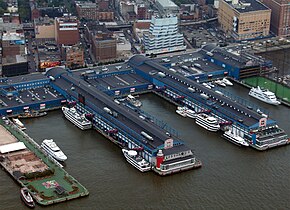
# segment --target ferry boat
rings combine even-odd
[[[139,156],[137,151],[133,150],[122,149],[122,152],[125,157],[127,161],[128,162],[133,166],[139,170],[139,171],[144,172],[151,170],[151,164],[148,162],[143,158],[140,155]]]
[[[24,113],[19,115],[18,118],[33,118],[45,116],[47,115],[47,112],[31,111],[25,111]]]
[[[141,107],[142,105],[141,101],[137,100],[135,97],[130,94],[127,96],[127,100],[132,104],[137,107]]]
[[[210,131],[216,132],[217,131],[220,129],[220,125],[218,123],[217,119],[213,117],[208,115],[205,113],[201,113],[196,115],[196,124],[199,125],[204,128]]]
[[[31,208],[34,208],[35,206],[35,204],[32,197],[29,192],[27,188],[21,188],[20,193],[21,198],[26,205]]]
[[[270,104],[275,105],[279,105],[280,103],[277,99],[274,93],[266,89],[261,89],[258,85],[256,88],[254,87],[250,89],[249,95],[257,99],[267,103]]]
[[[196,112],[186,107],[177,107],[177,110],[183,111],[182,113],[182,115],[184,111],[185,112],[186,116],[187,117],[191,118],[195,118],[196,116]]]
[[[228,80],[229,79],[223,78],[221,81],[225,84],[231,86],[233,86],[233,83]]]
[[[23,130],[27,130],[26,129],[24,125],[20,120],[16,118],[12,118],[12,120],[16,125],[19,129]]]
[[[234,134],[229,130],[230,131],[226,131],[223,135],[223,137],[224,137],[231,142],[239,146],[247,146],[245,147],[249,146],[249,143],[245,141],[242,137],[239,136]]]
[[[71,122],[75,125],[82,130],[86,130],[92,128],[92,122],[85,118],[85,115],[81,115],[76,109],[77,108],[71,107],[73,108],[62,107],[62,111],[65,117]]]
[[[63,153],[53,140],[54,139],[46,139],[42,142],[41,146],[44,150],[45,151],[51,156],[55,159],[59,161],[63,161],[67,160],[67,156]]]

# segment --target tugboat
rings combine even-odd
[[[24,113],[19,115],[18,117],[19,119],[26,118],[33,118],[45,116],[47,115],[47,112],[31,111],[25,111]]]
[[[128,162],[133,166],[139,170],[139,171],[144,172],[151,170],[151,166],[149,162],[148,162],[139,155],[137,151],[133,150],[122,149],[123,154]]]
[[[35,204],[32,197],[29,192],[27,188],[21,188],[20,193],[21,198],[26,205],[31,208],[34,208],[35,206]]]

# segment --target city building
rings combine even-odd
[[[133,2],[128,2],[120,1],[120,12],[124,19],[128,18],[127,17],[127,14],[131,12],[135,12],[136,15],[137,9],[136,4]]]
[[[269,35],[270,27],[271,10],[266,6],[260,2],[255,0],[235,0],[229,1],[221,0],[219,3],[218,16],[218,20],[221,27],[224,32],[228,35],[232,36],[236,40],[242,40],[258,38],[266,37]]]
[[[73,16],[68,16],[60,18],[55,18],[55,32],[56,40],[57,44],[62,45],[62,44],[67,45],[74,45],[78,43],[80,39],[79,35],[79,31],[78,28],[79,22],[77,18]]]
[[[47,17],[42,17],[35,19],[34,20],[34,24],[35,38],[40,39],[48,39],[52,38],[55,39],[55,24],[54,19],[50,18],[46,16]]]
[[[144,48],[146,54],[155,54],[166,53],[176,51],[185,50],[186,46],[184,45],[183,36],[182,34],[178,32],[178,20],[176,16],[169,16],[165,17],[152,17],[151,21],[150,26],[149,32],[145,32],[143,36]]]
[[[84,52],[83,47],[82,49],[79,45],[75,45],[73,46],[62,46],[61,48],[62,56],[62,60],[64,60],[67,67],[71,69],[80,68],[78,67],[83,67],[85,63],[84,62]]]
[[[108,0],[96,0],[97,6],[98,4],[99,11],[108,11],[110,8],[111,10],[110,5],[113,5],[111,4],[113,3]]]
[[[100,25],[93,21],[86,23],[85,31],[85,35],[86,37],[89,41],[91,46],[91,50],[94,57],[97,62],[105,62],[109,61],[114,60],[117,58],[117,42],[115,38],[113,37],[113,33],[108,30],[105,26],[106,25]]]
[[[156,0],[156,5],[160,13],[160,14],[165,15],[167,15],[171,14],[175,15],[179,13],[179,8],[173,1],[169,0]]]
[[[98,8],[97,4],[89,1],[79,2],[81,1],[77,1],[75,2],[76,6],[76,9],[79,19],[93,20],[97,20],[97,16]]]
[[[148,15],[149,16],[147,11],[147,7],[143,4],[141,4],[137,6],[137,19],[139,20],[143,20],[148,19]]]
[[[139,42],[141,43],[142,42],[144,33],[149,32],[150,24],[151,24],[151,20],[136,20],[133,25],[133,29],[134,35],[138,41]]]
[[[2,56],[3,58],[11,56],[22,55],[26,54],[25,53],[25,44],[24,35],[21,31],[20,33],[7,31],[6,33],[3,33],[2,38]]]
[[[2,57],[2,63],[0,68],[2,69],[1,72],[1,76],[5,77],[14,76],[25,74],[28,74],[28,65],[27,58],[23,55],[12,55],[10,56]]]
[[[114,19],[114,12],[112,11],[98,11],[97,14],[97,20],[102,21],[113,21]]]
[[[262,2],[270,8],[272,12],[271,15],[271,19],[270,30],[278,36],[282,37],[289,36],[290,34],[290,0],[263,0]]]

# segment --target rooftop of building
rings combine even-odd
[[[90,1],[77,1],[75,2],[76,6],[79,6],[81,8],[96,8],[97,6],[97,4]]]
[[[34,19],[34,25],[54,25],[54,19],[47,16],[43,17],[41,17]]]
[[[13,33],[8,32],[6,34],[5,32],[2,36],[2,41],[7,41],[20,40],[24,40],[24,35],[23,33],[19,33],[11,32]]]
[[[61,23],[65,22],[66,23],[73,23],[78,22],[78,18],[76,16],[72,16],[68,15],[69,16],[60,17],[56,18],[56,21]]]
[[[265,10],[271,10],[268,7],[259,1],[253,0],[234,0],[230,1],[226,1],[229,5],[240,13],[253,12]]]
[[[168,7],[166,8],[170,7],[173,7],[178,8],[178,7],[173,1],[169,0],[157,0],[158,3],[163,7]]]

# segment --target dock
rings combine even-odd
[[[4,148],[0,153],[0,165],[19,183],[21,187],[27,187],[30,193],[36,202],[37,203],[44,206],[67,201],[89,195],[89,191],[70,175],[54,160],[49,156],[43,152],[39,145],[35,141],[9,121],[5,119],[5,123],[0,119],[0,148]],[[17,143],[24,143],[25,147],[11,149],[9,152],[9,145]]]

